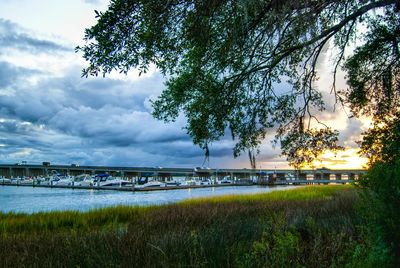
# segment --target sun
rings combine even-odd
[[[325,153],[321,156],[319,161],[314,161],[314,166],[317,168],[325,167],[331,169],[365,169],[368,161],[366,157],[362,157],[358,154],[359,150],[353,148],[349,148],[342,151],[335,153],[330,151]]]

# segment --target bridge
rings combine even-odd
[[[193,178],[204,179],[212,179],[219,180],[224,178],[228,178],[236,182],[255,182],[261,184],[275,182],[277,183],[285,181],[298,181],[304,183],[315,181],[333,182],[336,181],[350,181],[357,180],[359,176],[366,171],[362,169],[349,170],[345,169],[336,169],[334,170],[325,168],[317,169],[306,169],[302,170],[284,169],[236,169],[208,168],[203,167],[185,168],[159,167],[133,167],[111,166],[82,166],[73,164],[71,165],[52,165],[48,162],[43,162],[43,165],[21,164],[0,164],[0,176],[6,178],[29,177],[48,176],[55,172],[65,175],[70,175],[74,176],[84,174],[88,174],[92,175],[106,173],[115,176],[127,178],[133,182],[137,182],[141,178],[145,178],[166,181],[176,178],[195,179]]]

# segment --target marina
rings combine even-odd
[[[232,185],[250,185],[255,184],[266,185],[307,184],[348,183],[358,179],[366,170],[333,170],[324,168],[318,169],[307,169],[303,170],[281,169],[268,170],[264,169],[224,169],[203,167],[185,168],[139,167],[85,166],[80,166],[75,164],[67,165],[52,165],[48,162],[43,162],[42,165],[15,164],[11,165],[4,164],[0,165],[0,185],[6,185],[62,188],[63,187],[83,189],[97,189],[102,190],[109,189],[125,191],[147,191],[161,188],[166,189],[180,189],[215,186]]]
[[[136,205],[141,206],[167,204],[181,201],[186,199],[219,195],[259,193],[291,188],[311,184],[346,184],[355,181],[364,170],[334,170],[324,169],[295,171],[291,170],[222,169],[199,168],[123,167],[110,167],[66,165],[51,165],[47,162],[42,165],[0,165],[0,212],[18,212],[31,213],[43,211],[66,210],[85,211],[98,208],[122,205]]]

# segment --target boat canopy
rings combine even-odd
[[[105,173],[103,174],[98,174],[94,177],[106,178],[104,177],[109,177],[110,175]]]

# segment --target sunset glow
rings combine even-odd
[[[342,151],[335,153],[331,152],[327,152],[320,157],[320,161],[316,161],[314,164],[316,168],[320,168],[325,167],[331,169],[363,169],[366,167],[367,161],[366,157],[361,157],[358,153],[359,149],[350,148],[352,149],[346,149]]]

